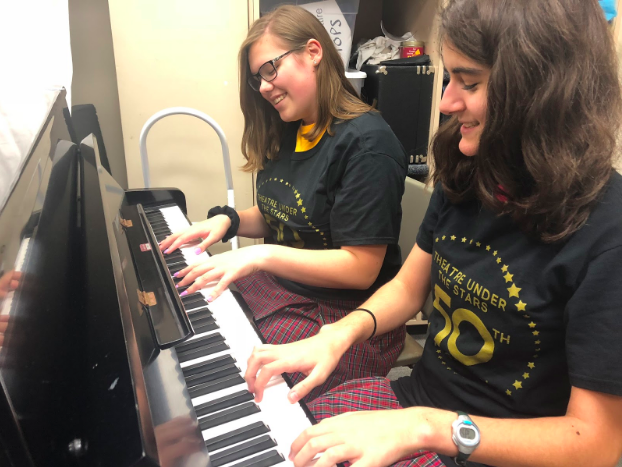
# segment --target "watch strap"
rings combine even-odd
[[[466,467],[467,465],[467,459],[469,458],[470,454],[463,453],[459,451],[457,456],[454,459],[457,465],[461,466],[462,467]]]
[[[460,446],[458,446],[458,455],[454,459],[457,465],[463,467],[467,467],[467,461],[470,456],[471,452],[467,453],[460,451]],[[468,423],[475,426],[470,417],[466,412],[460,411],[455,411],[458,415],[458,420],[466,421]]]

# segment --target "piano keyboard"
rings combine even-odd
[[[226,290],[220,297],[208,304],[203,291],[182,297],[182,301],[195,331],[195,335],[175,348],[188,390],[209,455],[212,467],[267,467],[278,464],[294,466],[287,458],[292,443],[299,434],[311,424],[300,404],[290,404],[287,398],[289,388],[281,376],[273,378],[266,388],[262,402],[255,403],[243,377],[248,359],[254,347],[262,343],[247,318],[230,291]],[[159,242],[172,233],[185,229],[189,224],[185,216],[176,205],[144,209]],[[165,256],[171,274],[207,257],[207,253],[195,254],[196,246],[184,248]]]

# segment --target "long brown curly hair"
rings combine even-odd
[[[509,214],[526,232],[545,242],[554,242],[569,236],[583,225],[611,175],[618,145],[617,137],[622,115],[622,101],[615,48],[602,11],[596,0],[450,0],[442,13],[441,39],[465,56],[491,70],[487,91],[487,116],[476,157],[466,157],[459,152],[460,125],[454,116],[440,128],[432,143],[435,166],[434,181],[440,181],[450,201],[457,203],[476,197],[488,208],[500,214]]]
[[[350,120],[373,109],[360,100],[354,88],[346,77],[343,62],[327,31],[317,18],[303,8],[290,5],[284,5],[265,15],[253,23],[240,49],[239,56],[240,88],[240,104],[244,119],[244,128],[242,140],[242,152],[247,162],[241,169],[248,172],[262,170],[265,160],[277,157],[285,124],[274,107],[262,97],[260,93],[251,89],[247,83],[250,72],[248,57],[251,46],[265,34],[269,33],[276,37],[290,50],[303,50],[310,39],[316,39],[322,47],[323,55],[316,71],[318,111],[318,119],[313,130],[304,136],[311,141],[318,137],[325,128],[332,135],[331,125],[337,120]]]

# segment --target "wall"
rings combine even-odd
[[[108,158],[113,176],[122,187],[127,188],[127,175],[122,132],[113,46],[108,5],[108,1],[69,0],[69,18],[73,64],[72,105],[93,104],[96,109]]]
[[[192,107],[209,115],[223,128],[229,145],[234,182],[237,209],[245,209],[253,205],[252,176],[237,170],[244,162],[240,147],[244,119],[239,108],[237,55],[239,46],[247,34],[250,8],[247,0],[187,0],[181,3],[162,0],[109,0],[110,11],[129,186],[135,188],[144,186],[139,151],[139,134],[146,120],[161,109],[178,106]],[[220,143],[216,134],[205,122],[189,116],[170,116],[156,123],[149,133],[147,144],[152,186],[171,186],[180,188],[186,194],[190,219],[194,221],[205,219],[208,209],[213,206],[226,204],[226,190]]]

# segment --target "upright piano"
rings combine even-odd
[[[184,195],[177,189],[123,190],[101,164],[96,141],[91,134],[78,144],[70,139],[64,91],[59,90],[35,141],[28,153],[5,204],[0,207],[0,466],[163,466],[264,467],[286,465],[291,441],[314,420],[304,405],[287,403],[288,383],[281,378],[272,379],[261,403],[255,403],[242,377],[252,347],[262,342],[243,301],[230,290],[209,305],[200,292],[180,298],[172,274],[190,262],[200,260],[189,248],[163,258],[156,243],[171,232],[189,226]]]

